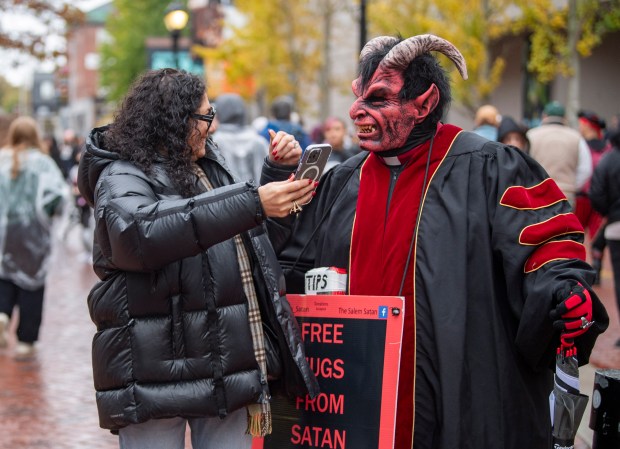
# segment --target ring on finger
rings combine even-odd
[[[296,200],[294,200],[293,203],[293,207],[291,208],[289,213],[292,215],[293,214],[297,214],[302,211],[302,207],[298,204]]]
[[[586,329],[590,327],[593,323],[594,325],[594,321],[588,321],[587,318],[583,317],[581,317],[581,324],[580,328],[582,329]]]

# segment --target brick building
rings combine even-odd
[[[105,19],[113,7],[111,1],[86,13],[85,21],[70,30],[67,40],[67,65],[59,70],[56,76],[61,87],[61,98],[65,104],[60,110],[60,126],[64,129],[72,129],[79,135],[85,136],[92,127],[97,125],[100,118],[106,114],[105,94],[100,87],[98,80],[99,59],[98,46],[107,38],[104,28]]]

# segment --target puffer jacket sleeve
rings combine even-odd
[[[159,199],[147,177],[136,169],[122,163],[112,165],[105,170],[100,179],[96,194],[96,236],[103,255],[118,269],[145,272],[157,270],[174,261],[195,255],[218,243],[229,239],[239,233],[250,229],[262,223],[263,219],[258,192],[251,184],[239,183],[223,187],[187,199]]]
[[[268,218],[266,222],[269,238],[273,246],[277,248],[281,246],[287,241],[291,234],[291,230],[296,216],[290,215],[283,218]],[[264,185],[271,182],[277,182],[286,180],[295,170],[297,166],[273,164],[268,158],[264,158],[263,167],[261,175],[260,184]]]

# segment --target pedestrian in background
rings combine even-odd
[[[615,132],[620,130],[620,114],[616,113],[611,116],[608,121],[608,125],[606,128],[605,135],[605,139],[609,141],[611,137]]]
[[[503,116],[498,130],[498,134],[497,138],[498,142],[513,146],[528,154],[529,151],[529,141],[527,137],[527,127],[518,123],[510,116]]]
[[[318,144],[323,143],[325,140],[325,136],[323,127],[323,123],[319,123],[313,127],[310,133],[310,137],[311,143]]]
[[[69,222],[64,232],[65,239],[69,231],[75,226],[79,227],[80,235],[83,251],[80,257],[85,262],[92,262],[92,228],[91,224],[92,218],[92,209],[81,194],[77,185],[78,177],[79,161],[83,152],[77,152],[75,164],[70,170],[69,175],[70,187],[73,200],[73,209],[69,215]]]
[[[304,150],[311,143],[311,139],[300,124],[293,121],[293,109],[294,103],[290,96],[282,95],[274,99],[271,105],[271,111],[272,119],[267,121],[260,134],[266,141],[270,141],[270,135],[269,130],[277,131],[283,131],[294,136]]]
[[[81,150],[76,134],[72,129],[66,129],[63,133],[63,138],[58,150],[59,150],[57,162],[65,178],[70,183],[70,170],[76,163],[77,155]]]
[[[573,129],[566,125],[564,106],[556,100],[547,104],[543,111],[541,125],[531,129],[527,133],[527,137],[530,143],[530,156],[536,160],[547,172],[552,179],[557,183],[573,208],[575,207],[576,193],[581,190],[592,174],[592,166],[590,152],[586,143],[577,130]]]
[[[492,141],[496,141],[498,129],[501,119],[501,115],[496,107],[492,105],[484,105],[477,109],[475,116],[473,132]]]
[[[348,134],[347,124],[343,119],[336,117],[328,117],[323,126],[325,138],[325,143],[332,145],[332,150],[326,169],[327,170],[338,164],[343,162],[356,154],[360,151],[359,147],[353,144],[351,137]]]
[[[239,179],[245,181],[254,180],[259,182],[264,160],[268,155],[268,143],[247,123],[247,109],[242,97],[235,93],[227,93],[219,96],[216,101],[217,111],[216,116],[219,120],[219,127],[213,135],[213,140],[217,145],[220,152],[226,161],[230,170]]]
[[[248,182],[235,183],[208,134],[215,115],[202,78],[183,71],[165,69],[147,72],[133,85],[110,125],[92,130],[79,166],[78,187],[95,212],[94,270],[101,280],[92,290],[88,300],[91,317],[98,329],[93,341],[92,358],[100,426],[118,432],[121,449],[183,449],[186,426],[190,426],[193,449],[250,449],[253,436],[263,436],[271,432],[269,376],[279,376],[268,364],[271,347],[281,348],[281,373],[278,380],[291,394],[316,396],[319,387],[306,360],[297,323],[285,296],[283,275],[268,237],[268,227],[277,234],[288,221],[274,222],[268,217],[288,217],[291,208],[312,198],[314,185],[306,180],[275,182],[258,187]],[[292,135],[280,131],[272,137],[270,164],[276,170],[296,165],[302,152]],[[272,331],[277,339],[268,345]]]
[[[576,200],[575,213],[591,240],[590,247],[591,263],[597,272],[597,277],[595,284],[600,283],[600,274],[602,267],[603,252],[604,252],[606,245],[604,234],[604,219],[597,211],[592,208],[588,194],[590,186],[590,180],[589,178],[577,194]],[[605,153],[611,149],[611,145],[604,137],[603,133],[606,126],[605,121],[592,111],[582,110],[578,112],[579,132],[585,140],[589,148],[593,171],[596,167]]]
[[[604,234],[610,253],[612,265],[617,306],[620,314],[620,130],[617,130],[608,137],[612,149],[603,156],[594,171],[589,192],[592,207],[607,219],[607,223]],[[620,337],[615,344],[620,348]]]
[[[44,152],[52,158],[57,164],[61,169],[60,160],[60,152],[57,140],[54,136],[52,132],[48,134],[44,135],[43,140],[44,148]]]
[[[68,197],[68,187],[57,165],[47,154],[35,120],[29,117],[19,117],[12,122],[9,128],[6,147],[0,149],[0,232],[0,347],[8,346],[6,331],[15,308],[19,308],[19,322],[17,326],[17,343],[15,349],[15,357],[22,358],[34,355],[42,319],[45,284],[51,247],[52,217],[60,214],[62,206]]]

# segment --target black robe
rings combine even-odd
[[[594,278],[594,270],[580,258],[550,258],[535,251],[544,245],[519,243],[521,233],[527,226],[545,222],[571,212],[570,204],[564,199],[542,207],[511,207],[500,203],[509,187],[516,186],[518,191],[552,183],[544,169],[530,157],[515,148],[489,141],[469,132],[461,132],[430,182],[422,208],[413,263],[415,291],[415,308],[406,312],[415,314],[416,322],[415,449],[454,449],[548,449],[551,445],[549,402],[555,351],[559,344],[559,335],[553,328],[549,313],[559,301],[555,293],[569,279],[579,281],[591,291],[596,322],[576,343],[581,364],[586,363],[598,335],[606,329],[609,321],[604,307],[589,287]],[[359,186],[359,170],[367,153],[361,153],[334,168],[322,178],[316,196],[297,218],[290,233],[284,225],[276,249],[287,277],[287,291],[303,294],[305,272],[311,268],[331,266],[348,268],[352,228]],[[551,240],[579,246],[583,243],[583,231],[554,236]],[[287,172],[271,166],[270,180],[283,179]]]

